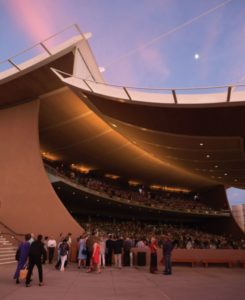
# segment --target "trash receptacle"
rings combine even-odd
[[[137,265],[140,266],[145,266],[146,264],[146,253],[144,252],[138,252],[137,257]]]

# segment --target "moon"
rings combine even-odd
[[[195,60],[198,60],[200,57],[198,53],[197,52],[194,56]]]

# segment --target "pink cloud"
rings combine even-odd
[[[161,78],[161,82],[167,79],[170,73],[170,71],[167,64],[162,51],[152,47],[144,48],[139,47],[137,55],[132,55],[128,56],[121,60],[117,62],[117,64],[106,67],[106,71],[104,75],[106,82],[113,84],[127,86],[133,86],[137,87],[144,86],[148,87],[149,74],[155,75],[153,77]],[[139,66],[136,69],[135,64]],[[150,85],[154,85],[154,83],[150,83]]]
[[[245,83],[245,63],[244,59],[245,47],[245,38],[244,40],[245,34],[245,24],[244,22],[244,26],[240,26],[233,34],[231,43],[233,48],[234,53],[236,53],[233,58],[233,67],[231,71],[230,72],[230,78],[233,78],[233,82],[241,83]]]
[[[147,71],[149,71],[155,73],[155,75],[159,75],[163,81],[169,77],[170,72],[165,59],[164,60],[163,52],[160,51],[156,48],[151,48],[145,48],[139,51],[139,57]]]
[[[201,59],[202,67],[200,75],[201,75],[203,79],[207,79],[209,77],[213,67],[213,60],[215,55],[216,55],[213,51],[213,49],[222,31],[222,13],[218,13],[220,14],[216,14],[215,18],[213,17],[209,19],[208,26],[209,27],[205,28],[205,32],[203,38],[203,46],[199,54],[200,54]]]
[[[48,37],[54,33],[54,24],[49,16],[48,6],[48,2],[41,1],[23,0],[19,1],[13,0],[8,0],[5,5],[15,23],[23,29],[31,38],[34,42],[40,41]]]
[[[106,68],[106,72],[103,74],[107,83],[114,84],[121,86],[138,86],[139,82],[139,77],[131,60],[132,59],[127,59],[127,60],[119,62],[116,66],[117,67],[113,66]]]

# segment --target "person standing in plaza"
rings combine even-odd
[[[169,237],[170,236],[166,236],[168,235],[164,236],[163,245],[163,256],[165,265],[165,269],[163,274],[166,275],[171,275],[172,273],[172,263],[171,258],[172,252],[174,247],[172,242]]]
[[[65,264],[68,258],[69,249],[70,249],[69,245],[66,238],[65,238],[62,243],[61,243],[59,247],[60,253],[60,258],[61,262],[60,271],[65,271]]]
[[[124,260],[124,264],[122,265],[126,266],[130,266],[130,253],[131,255],[132,242],[128,236],[124,241],[123,244]]]
[[[116,240],[114,242],[114,250],[115,266],[118,267],[120,270],[122,267],[122,258],[123,242],[123,238],[118,236],[116,236]]]
[[[43,278],[42,261],[45,255],[44,243],[42,241],[43,237],[42,235],[38,235],[36,240],[31,244],[29,254],[29,262],[28,271],[26,279],[26,287],[28,287],[30,286],[31,276],[32,275],[34,266],[36,265],[38,269],[39,281],[39,286],[42,286],[43,284]]]
[[[109,233],[108,238],[106,241],[106,265],[111,267],[112,265],[112,260],[114,245],[114,240],[112,239],[112,235],[110,234]]]
[[[29,240],[31,239],[31,234],[26,234],[25,237],[25,239],[20,245],[17,252],[18,252],[18,257],[15,258],[19,261],[18,262],[15,274],[14,275],[14,279],[16,279],[16,284],[19,284],[20,281],[19,280],[20,270],[25,268],[27,266],[27,262],[30,248],[30,244]]]
[[[156,274],[157,268],[157,242],[155,238],[153,237],[152,236],[151,241],[149,246],[150,250],[150,273],[154,274],[155,272]]]
[[[98,238],[96,239],[95,240],[93,245],[92,262],[92,267],[97,273],[101,273],[100,264],[100,247]]]
[[[54,256],[56,246],[57,246],[56,240],[51,236],[48,241],[47,245],[48,249],[48,252],[49,264],[52,264]]]

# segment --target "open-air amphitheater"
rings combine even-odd
[[[225,191],[227,187],[245,188],[244,124],[245,110],[245,98],[244,85],[204,87],[189,89],[151,89],[108,85],[104,80],[88,43],[90,33],[84,34],[74,25],[2,63],[3,68],[0,74],[0,122],[1,152],[0,245],[0,299],[33,299],[29,290],[17,289],[12,280],[15,264],[16,247],[27,232],[59,238],[60,233],[72,232],[73,242],[71,252],[71,261],[76,261],[76,238],[85,232],[78,219],[110,218],[114,222],[132,221],[159,224],[176,224],[199,227],[211,234],[228,236],[237,241],[244,240],[244,233],[236,223],[230,211]],[[98,276],[81,273],[71,263],[63,277],[49,266],[45,266],[44,273],[46,284],[41,291],[35,289],[37,299],[54,299],[68,296],[72,299],[99,299],[145,299],[151,296],[157,299],[244,299],[244,285],[245,249],[237,247],[225,249],[173,249],[174,275],[168,278],[149,274],[148,268],[150,255],[147,246],[145,267],[137,267],[137,248],[133,248],[134,268],[116,269],[106,269]],[[148,194],[162,193],[168,198],[167,205],[149,196],[147,204],[136,197],[138,187],[147,187]],[[181,197],[197,195],[195,207],[179,207],[171,203],[178,192]],[[86,176],[95,179],[107,178],[113,187],[102,190],[87,182]],[[121,183],[132,191],[129,198],[124,191],[117,192]],[[163,252],[159,248],[158,255],[160,261]],[[67,166],[66,174],[60,166]],[[159,270],[163,269],[159,262]]]

